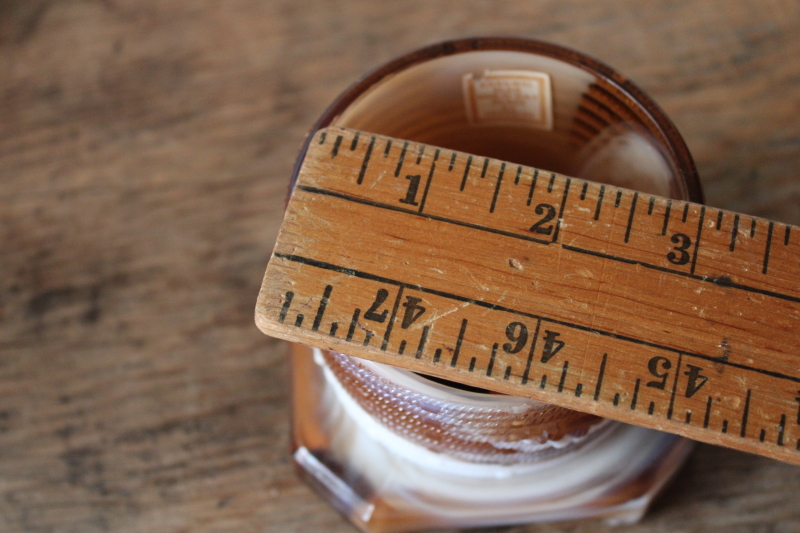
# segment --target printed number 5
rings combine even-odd
[[[690,255],[687,250],[692,244],[690,237],[681,233],[676,233],[671,238],[671,242],[676,244],[673,251],[668,253],[667,258],[670,262],[676,265],[684,265],[688,263],[690,259]]]

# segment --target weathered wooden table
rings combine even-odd
[[[295,478],[289,459],[285,346],[258,333],[253,323],[254,300],[281,217],[287,178],[302,136],[328,102],[361,74],[394,56],[433,41],[469,35],[502,34],[540,38],[586,51],[624,72],[651,94],[675,121],[694,153],[710,204],[799,224],[800,212],[800,3],[766,0],[677,2],[668,0],[603,2],[570,0],[485,2],[478,0],[383,2],[308,0],[157,1],[153,0],[0,0],[0,530],[13,532],[176,531],[353,531],[350,526]],[[632,532],[679,531],[800,532],[800,468],[703,444],[642,524],[623,529]],[[513,528],[517,531],[604,531],[599,523],[573,523]]]

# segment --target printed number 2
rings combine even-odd
[[[544,215],[544,217],[533,225],[531,226],[530,231],[540,234],[547,235],[551,235],[553,231],[553,224],[545,225],[556,217],[556,209],[551,205],[542,203],[537,205],[535,209],[536,214],[540,215]]]
[[[690,255],[687,250],[692,244],[690,237],[681,233],[676,233],[671,238],[671,242],[677,245],[673,249],[675,250],[668,253],[667,258],[670,262],[676,265],[684,265],[688,263],[690,259]]]

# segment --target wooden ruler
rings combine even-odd
[[[316,133],[309,148],[263,283],[256,310],[257,325],[268,335],[340,352],[495,391],[528,397],[605,417],[800,464],[800,229],[751,216],[584,181],[501,161],[357,131],[329,127]]]

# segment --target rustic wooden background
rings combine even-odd
[[[586,51],[629,75],[658,101],[678,125],[696,158],[709,204],[800,224],[800,2],[769,0],[679,2],[667,0],[437,1],[263,0],[0,0],[0,530],[7,532],[235,532],[353,532],[350,526],[294,477],[288,454],[286,346],[259,333],[252,322],[256,294],[280,220],[286,184],[295,153],[308,127],[337,94],[364,72],[399,54],[434,41],[462,36],[498,34],[539,38]],[[620,532],[800,532],[800,468],[703,444],[643,523]],[[497,530],[587,532],[608,530],[599,523],[572,523]]]

